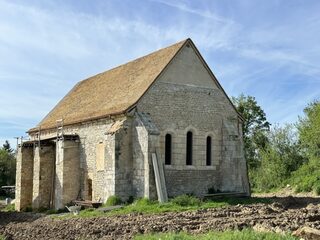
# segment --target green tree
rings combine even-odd
[[[299,139],[304,153],[308,160],[308,162],[299,168],[293,175],[290,181],[295,188],[297,192],[304,191],[311,191],[313,190],[316,194],[320,195],[320,100],[317,100],[307,106],[304,110],[305,117],[300,117],[297,127],[299,134]]]
[[[260,191],[266,191],[275,188],[281,187],[291,175],[294,171],[298,169],[306,160],[301,151],[300,142],[299,144],[298,134],[294,126],[290,124],[288,124],[282,127],[276,125],[267,133],[268,142],[264,149],[260,151],[261,161],[260,167],[252,174],[253,179],[252,183],[254,188]]]
[[[244,117],[245,121],[243,125],[243,132],[245,152],[245,156],[248,163],[249,169],[255,169],[259,166],[260,162],[259,152],[264,149],[267,143],[267,137],[266,135],[270,128],[270,123],[267,121],[265,112],[263,110],[258,104],[254,97],[241,94],[240,96],[236,97],[232,97],[232,101],[236,107],[239,113]]]
[[[10,144],[8,140],[7,139],[3,145],[3,149],[10,153],[14,152],[13,151],[13,149],[12,149]]]
[[[310,159],[315,160],[315,159],[319,161],[320,159],[320,102],[319,100],[310,104],[304,109],[305,117],[299,119],[298,126],[297,124],[298,127],[300,138],[301,143],[304,148],[306,154],[309,158]]]
[[[0,149],[0,186],[7,185],[14,185],[15,183],[16,165],[16,161],[13,149],[11,147],[8,141],[6,141]]]

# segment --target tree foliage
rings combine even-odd
[[[14,153],[14,151],[11,147],[8,141],[7,140],[0,149],[0,186],[7,185],[14,185],[15,183],[16,165],[16,161]]]
[[[298,123],[298,127],[301,145],[305,150],[306,153],[310,159],[315,159],[320,160],[320,101],[315,101],[307,106],[304,110],[305,116],[304,118],[300,118]]]
[[[245,156],[247,160],[250,169],[254,169],[258,167],[260,163],[259,153],[261,149],[264,149],[267,143],[267,139],[266,135],[270,128],[270,123],[267,121],[265,112],[263,110],[258,104],[254,97],[241,94],[240,96],[236,97],[232,97],[232,101],[236,107],[239,113],[244,117],[245,121],[243,125],[243,131],[245,152]]]
[[[320,194],[320,101],[318,100],[308,105],[304,110],[305,116],[299,119],[297,126],[299,134],[299,139],[301,147],[308,161],[300,168],[294,173],[290,180],[290,182],[295,188],[297,192],[304,191],[313,191],[318,194]]]
[[[293,172],[297,170],[306,160],[302,153],[299,141],[297,132],[294,126],[288,124],[282,127],[276,125],[269,131],[267,135],[268,141],[267,145],[261,152],[261,163],[259,167],[252,175],[253,179],[252,183],[254,188],[260,191],[265,191],[283,186],[286,182],[287,179],[291,176]]]

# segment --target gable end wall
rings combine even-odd
[[[159,129],[160,133],[160,144],[159,155],[164,163],[164,155],[165,135],[169,132],[172,136],[172,164],[164,167],[169,197],[185,193],[192,193],[198,195],[204,195],[211,187],[224,191],[244,191],[242,178],[246,174],[243,168],[239,169],[234,166],[245,165],[245,161],[242,150],[243,146],[238,125],[238,115],[223,92],[216,84],[192,47],[185,46],[172,61],[165,71],[150,88],[140,100],[137,105],[137,112],[149,113],[152,120]],[[186,166],[186,135],[188,131],[193,131],[193,166]],[[212,166],[206,166],[206,136],[212,136]],[[234,132],[240,136],[235,140],[227,141]]]

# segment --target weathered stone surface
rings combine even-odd
[[[16,180],[16,192],[15,197],[16,195],[15,208],[18,212],[19,211],[26,208],[27,207],[31,207],[32,203],[32,197],[33,175],[33,147],[32,145],[30,146],[26,146],[18,147],[17,157]]]
[[[53,174],[55,154],[55,150],[54,145],[50,145],[40,146],[36,145],[34,152],[34,157],[33,180],[33,191],[32,208],[37,209],[42,207],[45,208],[49,208],[50,204],[53,194],[54,189],[53,188],[53,181],[54,176]]]

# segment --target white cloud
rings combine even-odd
[[[180,40],[191,37],[230,95],[237,95],[242,92],[256,96],[261,102],[273,119],[283,121],[297,115],[309,100],[311,95],[315,98],[320,96],[319,88],[320,68],[320,51],[318,30],[320,26],[319,17],[312,11],[308,18],[300,19],[298,24],[290,24],[290,18],[296,17],[292,13],[283,24],[277,24],[270,15],[267,26],[254,19],[248,23],[241,20],[249,13],[234,9],[223,11],[210,1],[203,1],[196,6],[191,6],[196,2],[182,1],[151,0],[143,3],[144,12],[151,16],[131,15],[130,19],[126,14],[112,14],[117,6],[117,2],[108,2],[108,8],[95,12],[80,12],[51,1],[45,7],[29,4],[6,1],[0,1],[0,55],[7,57],[0,59],[0,94],[3,98],[0,102],[0,123],[8,122],[7,128],[21,129],[40,121],[44,116],[76,82],[87,77]],[[302,89],[298,99],[286,94],[286,89],[295,87],[281,84],[290,81],[291,76],[294,82],[305,81],[306,88]],[[152,16],[161,13],[150,11],[163,8],[171,8],[174,14],[161,15],[158,19],[168,19],[169,24],[151,22]],[[0,136],[8,136],[8,130],[0,129]],[[291,105],[298,106],[285,108],[286,102]],[[16,135],[19,130],[11,133]],[[249,0],[245,5],[251,5]],[[276,101],[281,98],[285,101]]]

